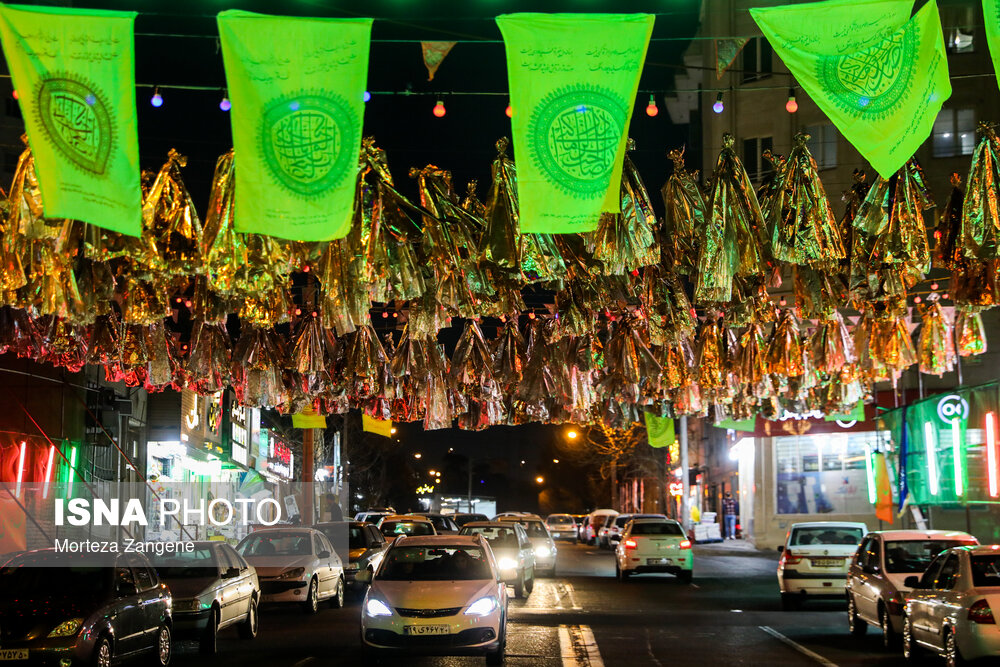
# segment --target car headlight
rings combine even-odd
[[[551,555],[551,549],[547,546],[540,546],[535,549],[535,555],[539,557],[545,558]]]
[[[388,616],[392,615],[391,609],[382,601],[376,598],[369,598],[365,606],[366,614],[371,617]]]
[[[500,557],[497,562],[498,568],[501,570],[511,570],[517,568],[517,562],[515,559],[508,557]]]
[[[181,612],[195,612],[210,608],[210,604],[201,602],[198,598],[191,599],[174,599],[173,604],[174,611]]]
[[[283,580],[298,579],[302,577],[305,571],[305,567],[299,567],[297,568],[291,569],[281,573],[281,574],[276,577],[279,580]]]
[[[487,596],[479,599],[472,603],[464,613],[465,615],[482,616],[490,615],[497,607],[497,602],[495,598],[491,596]]]
[[[48,637],[65,637],[75,635],[79,630],[83,622],[83,618],[74,618],[63,622],[54,628],[48,635]]]

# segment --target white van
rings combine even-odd
[[[589,545],[596,544],[597,532],[605,523],[607,517],[617,517],[619,512],[612,509],[596,509],[587,516],[586,523],[582,537],[585,542]]]

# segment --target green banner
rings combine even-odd
[[[796,80],[832,122],[885,179],[897,171],[930,134],[939,110],[952,93],[937,3],[931,0],[911,18],[912,0],[831,0],[750,10],[756,22]]]
[[[239,232],[259,233],[291,240],[320,241],[343,238],[350,230],[358,169],[372,19],[332,19],[279,17],[233,10],[220,13],[217,18],[228,87],[235,159],[235,227]]]
[[[619,189],[628,129],[643,64],[655,17],[644,14],[524,14],[499,15],[497,22],[505,43],[510,94],[515,161],[518,171],[521,233],[574,233],[595,230],[602,212],[620,211]]]
[[[649,412],[644,412],[644,419],[646,427],[648,444],[652,447],[657,448],[666,447],[672,444],[676,438],[675,433],[674,419],[667,417],[661,417]]]
[[[995,75],[1000,79],[1000,0],[983,0],[983,6],[984,26],[988,45],[994,68]]]
[[[4,53],[18,98],[32,150],[46,218],[71,218],[137,237],[142,229],[142,207],[135,96],[135,76],[133,26],[136,13],[34,6],[0,5],[0,33]]]

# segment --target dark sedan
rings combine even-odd
[[[366,584],[356,582],[355,578],[358,573],[366,570],[373,573],[377,570],[388,547],[388,542],[375,525],[357,521],[347,521],[343,522],[327,522],[312,526],[326,535],[345,564],[344,571],[347,585],[353,589],[360,590],[366,589]]]
[[[0,660],[14,664],[44,664],[62,667],[80,663],[103,667],[127,658],[149,655],[159,667],[169,666],[171,658],[171,594],[143,555],[131,553],[117,555],[113,567],[94,566],[85,554],[57,554],[52,549],[21,553],[6,563],[0,571]]]

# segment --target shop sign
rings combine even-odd
[[[936,410],[938,416],[941,421],[947,424],[951,424],[956,418],[964,421],[968,418],[969,410],[968,402],[962,397],[956,394],[949,394],[944,396],[938,401]]]
[[[288,480],[292,479],[292,473],[293,455],[290,448],[281,441],[272,437],[269,447],[269,454],[266,468],[268,472],[278,477]]]

